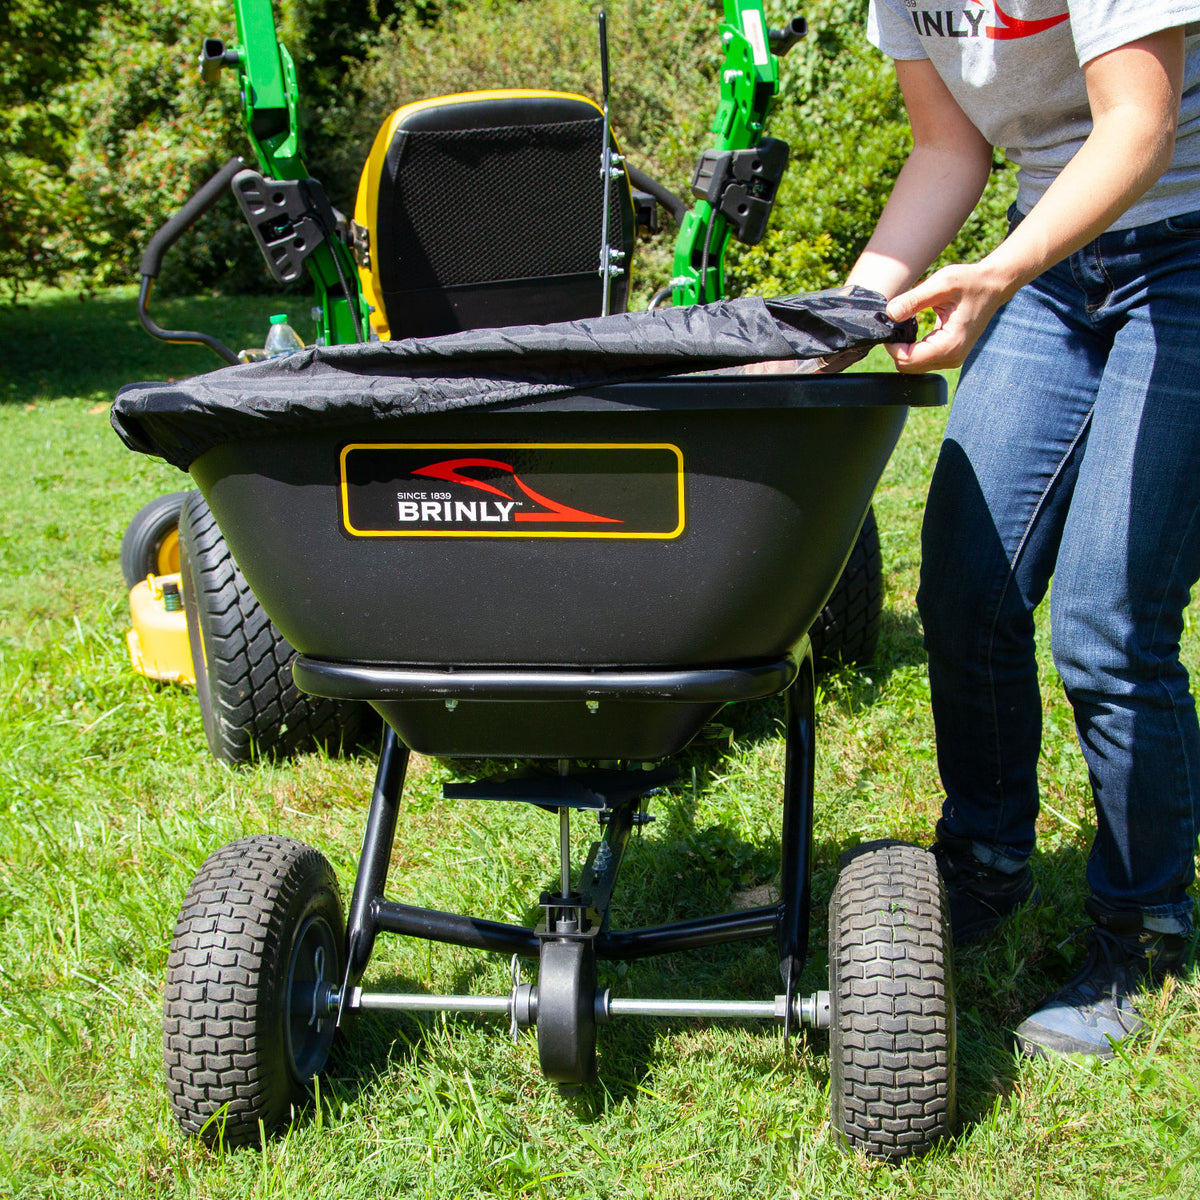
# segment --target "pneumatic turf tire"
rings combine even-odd
[[[198,698],[207,740],[214,758],[237,765],[258,758],[284,758],[318,748],[334,752],[351,749],[378,730],[378,718],[366,704],[311,696],[298,690],[291,675],[296,652],[279,632],[258,603],[234,559],[202,494],[190,492],[180,518],[182,592]]]
[[[235,842],[210,855],[191,884],[177,920],[168,960],[163,1025],[164,1063],[170,1106],[185,1132],[229,1145],[258,1142],[260,1120],[267,1134],[287,1120],[291,1109],[307,1099],[312,1078],[323,1068],[334,1034],[335,1018],[313,1013],[323,985],[339,986],[344,968],[344,921],[339,887],[329,862],[317,851],[290,838],[262,835]]]
[[[172,574],[179,570],[178,529],[180,514],[188,492],[173,492],[156,497],[143,506],[129,522],[122,539],[119,556],[122,573],[126,587],[132,588],[152,574],[157,575]]]
[[[955,1119],[955,1025],[950,924],[933,854],[916,846],[890,842],[861,847],[841,869],[829,910],[831,1099],[832,1123],[849,1145],[874,1158],[896,1160],[925,1153],[952,1130]]]
[[[868,509],[866,518],[837,584],[809,632],[816,668],[821,669],[842,665],[864,665],[873,659],[879,641],[884,592],[881,546],[873,507]]]

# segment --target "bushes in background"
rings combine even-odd
[[[232,154],[248,152],[232,76],[213,88],[202,84],[196,64],[201,41],[207,35],[235,41],[233,3],[225,0],[16,0],[0,13],[0,33],[15,44],[41,48],[14,59],[0,79],[0,277],[10,293],[30,282],[63,282],[84,288],[135,281],[141,252],[154,230]],[[308,125],[338,93],[338,77],[378,34],[380,19],[395,13],[397,0],[276,0],[276,18],[302,75]],[[232,200],[217,206],[169,252],[161,286],[176,293],[208,288],[256,290],[273,287],[250,234]],[[19,137],[32,112],[56,136]]]
[[[233,152],[247,152],[231,77],[212,88],[202,85],[195,63],[202,36],[233,38],[233,5],[226,0],[37,0],[14,0],[0,16],[0,28],[16,51],[0,71],[0,270],[11,288],[27,280],[57,280],[95,286],[134,280],[142,247],[161,222]],[[601,95],[595,6],[575,0],[483,0],[469,5],[427,0],[276,0],[282,36],[296,60],[301,82],[306,159],[340,207],[350,207],[362,162],[381,119],[401,103],[447,92],[509,86],[534,86]],[[731,290],[782,293],[838,284],[866,239],[908,147],[907,127],[890,64],[866,42],[863,30],[867,0],[816,0],[803,7],[813,32],[786,57],[770,133],[789,142],[793,154],[768,237],[758,249],[733,248],[728,273]],[[718,96],[720,4],[714,0],[608,0],[613,120],[629,159],[686,196],[696,154],[705,145]],[[162,282],[176,292],[214,288],[241,290],[272,286],[233,201],[218,206],[170,253]],[[1000,165],[997,183],[952,250],[957,256],[976,256],[999,236],[1012,172]],[[638,276],[643,296],[653,290],[670,268],[667,236]],[[42,51],[36,23],[49,13],[57,56]],[[781,24],[795,8],[767,0],[770,22]]]
[[[55,278],[63,267],[52,244],[59,225],[75,218],[76,213],[66,171],[70,160],[74,128],[55,99],[62,88],[79,74],[79,64],[88,44],[97,5],[69,0],[11,0],[0,7],[0,86],[0,294],[6,282],[12,289],[27,281]]]

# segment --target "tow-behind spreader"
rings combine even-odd
[[[348,915],[332,867],[320,852],[284,836],[254,836],[213,852],[188,889],[171,942],[163,1047],[170,1101],[185,1131],[236,1144],[286,1120],[356,1012],[491,1012],[515,1032],[534,1029],[544,1075],[566,1091],[585,1085],[596,1069],[597,1030],[610,1021],[655,1016],[749,1019],[829,1030],[833,1124],[853,1147],[886,1159],[924,1152],[953,1127],[954,1015],[948,919],[933,856],[915,846],[875,842],[846,857],[829,908],[829,988],[802,995],[798,982],[808,952],[815,745],[812,631],[860,541],[874,490],[911,407],[945,403],[938,378],[829,373],[876,343],[913,337],[887,320],[881,297],[851,289],[776,300],[721,301],[721,259],[728,237],[761,238],[787,151],[762,135],[780,54],[804,31],[802,20],[768,32],[757,0],[727,0],[717,145],[696,170],[694,208],[635,173],[636,198],[610,132],[607,104],[548,92],[479,92],[406,106],[385,122],[365,171],[353,220],[340,216],[299,168],[291,61],[275,40],[267,0],[239,0],[239,47],[205,42],[205,73],[237,68],[260,169],[228,165],[147,252],[140,310],[153,331],[235,355],[209,336],[158,330],[148,316],[150,284],[171,241],[231,183],[278,279],[308,270],[318,284],[319,344],[284,357],[236,365],[180,383],[130,385],[117,397],[112,421],[129,446],[188,470],[198,490],[179,498],[180,590],[211,744],[233,747],[237,712],[256,712],[252,646],[284,647],[297,696],[344,713],[374,709],[386,726]],[[647,820],[648,795],[675,778],[671,762],[727,703],[786,695],[779,903],[648,928],[613,929],[610,904],[630,834]],[[449,758],[510,760],[511,771],[444,787],[446,801],[529,802],[557,815],[557,866],[531,927],[409,905],[386,893],[409,751]],[[754,938],[775,940],[781,984],[772,996],[626,997],[606,984],[601,964]],[[496,996],[381,991],[367,974],[377,937],[391,932],[511,958],[511,987]],[[675,274],[651,312],[623,313],[636,212],[653,225],[654,198],[680,211]],[[806,361],[790,375],[729,374],[730,369],[780,358]],[[572,821],[595,821],[599,833],[581,855],[573,848]],[[248,686],[229,666],[244,653]]]

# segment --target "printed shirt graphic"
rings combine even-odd
[[[969,0],[964,8],[920,9],[916,3],[907,6],[918,36],[927,37],[972,38],[984,37],[996,40],[1009,40],[1032,36],[1070,20],[1065,0],[1061,0],[1063,11],[1049,17],[1029,18],[1015,17],[1004,11],[998,0],[992,0],[992,12],[988,10],[983,0]],[[1008,0],[1011,5],[1016,1]]]
[[[900,60],[929,59],[965,113],[993,146],[1003,149],[1020,169],[1017,208],[1027,213],[1092,130],[1082,64],[1106,52],[1168,27],[1187,25],[1184,101],[1174,163],[1162,179],[1113,226],[1127,228],[1200,208],[1200,0],[879,0],[870,0],[867,37],[886,54]]]

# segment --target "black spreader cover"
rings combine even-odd
[[[883,296],[852,287],[775,299],[742,298],[698,306],[622,314],[555,324],[472,330],[436,338],[310,348],[286,357],[226,368],[175,383],[139,383],[121,388],[111,411],[112,424],[127,446],[187,470],[198,457],[218,445],[291,431],[383,420],[403,414],[435,413],[579,391],[613,383],[639,381],[772,360],[803,359],[837,370],[877,343],[914,341],[916,322],[894,323],[886,314]]]

